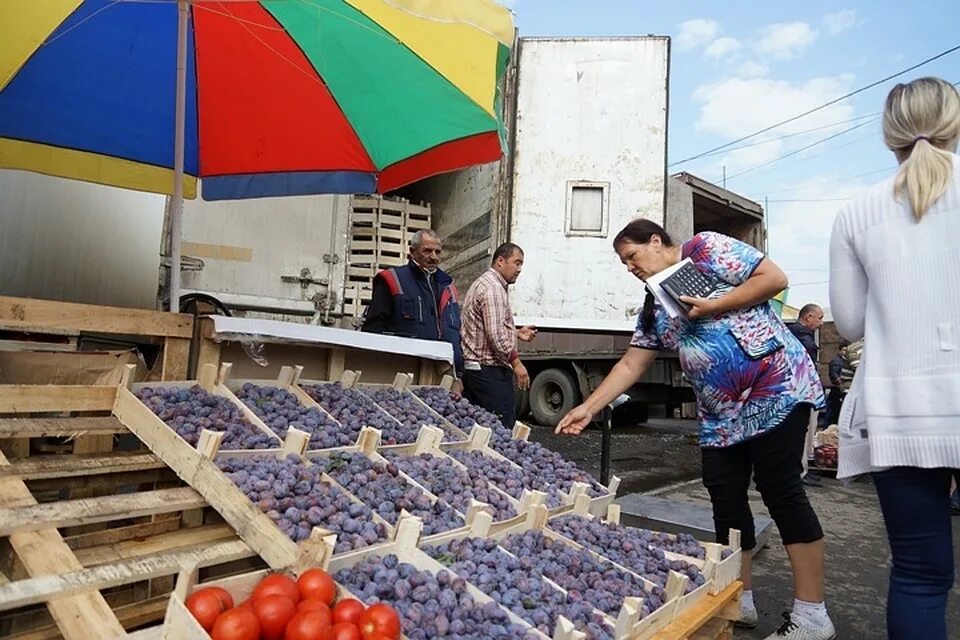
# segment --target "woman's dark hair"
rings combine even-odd
[[[613,244],[615,251],[619,245],[627,241],[639,244],[647,244],[653,235],[659,236],[664,246],[671,247],[673,246],[671,238],[664,228],[656,223],[644,218],[639,218],[632,221],[621,230],[614,239]]]
[[[664,228],[656,223],[643,218],[639,218],[630,222],[618,233],[613,242],[613,246],[615,250],[624,242],[631,242],[639,244],[648,244],[654,235],[659,236],[663,245],[669,247],[673,246],[672,240]],[[641,327],[644,332],[649,332],[653,329],[655,317],[654,311],[655,299],[649,288],[647,288],[641,318]]]

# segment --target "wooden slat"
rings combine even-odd
[[[47,575],[9,583],[0,587],[0,610],[4,610],[49,601],[58,602],[69,596],[159,577],[178,572],[182,566],[193,564],[203,567],[249,557],[250,549],[242,541],[231,541],[193,550],[168,553],[54,575]],[[105,632],[101,632],[100,638],[113,637]]]
[[[742,590],[742,583],[738,581],[733,583],[717,595],[707,596],[694,606],[682,612],[665,628],[653,635],[652,640],[685,640],[689,638],[716,616],[731,602],[736,601]]]
[[[48,609],[67,640],[98,640],[105,637],[121,636],[124,630],[100,593],[82,593],[74,597],[58,598],[47,603]],[[8,539],[30,576],[55,575],[62,572],[75,571],[83,568],[55,528],[40,531],[15,534]],[[23,482],[15,477],[0,478],[0,504],[8,507],[34,504],[35,500]],[[0,466],[8,464],[7,459],[0,454]],[[9,583],[1,588],[18,583]]]
[[[237,540],[236,534],[229,525],[221,524],[188,529],[181,529],[140,539],[77,550],[75,554],[80,562],[87,567],[133,559],[161,553],[186,549],[192,549],[217,543]],[[255,555],[251,549],[249,556]]]
[[[113,404],[116,394],[116,386],[96,386],[76,385],[66,386],[44,385],[0,385],[0,414],[9,413],[95,411],[109,411]]]
[[[128,432],[126,428],[113,416],[99,417],[53,418],[0,418],[0,439],[12,438],[74,436],[81,434],[109,435]]]
[[[179,381],[186,380],[187,376],[190,345],[190,339],[169,337],[165,339],[163,351],[162,376],[162,380],[167,381]]]
[[[161,312],[139,309],[112,307],[23,298],[0,296],[0,328],[28,332],[68,335],[80,332],[88,332],[151,336],[166,336],[191,338],[193,331],[193,319],[192,315]]]
[[[124,518],[130,518],[203,507],[207,502],[193,489],[185,487],[144,492],[21,506],[0,509],[0,536],[8,536],[16,533],[97,523]]]
[[[170,598],[167,594],[132,603],[125,600],[132,596],[122,592],[116,592],[104,596],[125,629],[131,629],[163,620]],[[24,614],[26,616],[35,616],[36,626],[28,631],[15,632],[10,636],[3,636],[9,640],[59,640],[64,636],[57,627],[53,625],[49,615],[41,617],[35,612]],[[22,616],[13,615],[6,619],[16,620]]]
[[[121,387],[118,391],[114,414],[145,444],[186,482],[200,492],[225,520],[233,526],[239,536],[272,567],[278,569],[294,566],[300,559],[300,550],[294,542],[277,529],[276,525],[252,503],[217,467],[213,461],[203,457],[167,426],[128,390]]]
[[[85,567],[92,563],[83,556],[85,550],[112,547],[129,540],[140,540],[177,530],[180,526],[179,516],[170,515],[163,519],[120,527],[114,527],[102,530],[65,537],[65,541]]]
[[[35,456],[15,461],[4,467],[0,467],[0,476],[15,475],[25,480],[85,476],[157,469],[166,467],[155,455],[148,453],[117,453],[108,455],[59,455]]]
[[[113,611],[124,628],[130,629],[162,620],[167,608],[169,597],[165,595],[140,602],[116,607]],[[45,627],[9,636],[7,640],[60,640],[64,635],[54,626],[45,626]]]
[[[175,475],[171,470],[164,467],[145,471],[131,471],[101,475],[54,478],[27,481],[27,485],[35,495],[47,491],[55,491],[58,495],[50,499],[59,499],[59,491],[66,490],[86,489],[100,492],[115,493],[118,487],[148,485],[177,479]]]

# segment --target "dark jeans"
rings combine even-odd
[[[470,370],[465,370],[463,375],[464,397],[469,401],[498,416],[505,427],[512,431],[516,421],[514,375],[512,369],[499,366],[482,366],[480,371]]]
[[[828,390],[826,403],[827,403],[825,419],[825,428],[838,423],[843,400],[846,393],[841,387],[833,386]]]
[[[952,469],[926,469],[911,467],[897,467],[873,475],[886,527],[893,560],[889,583],[887,613],[887,630],[889,640],[947,640],[946,615],[947,598],[954,581],[954,569],[949,492]]]
[[[801,476],[803,469],[802,459],[811,410],[809,405],[801,405],[794,409],[782,423],[764,434],[735,445],[723,448],[702,448],[703,482],[711,497],[717,541],[726,545],[729,541],[729,528],[741,530],[741,545],[744,550],[752,550],[756,545],[754,522],[747,495],[752,475],[765,504],[778,528],[785,545],[812,542],[822,539],[823,533],[819,521],[805,494]]]

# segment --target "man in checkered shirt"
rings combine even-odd
[[[511,243],[505,243],[496,249],[490,268],[473,283],[467,293],[461,308],[462,325],[461,338],[464,356],[464,396],[470,401],[497,415],[507,429],[512,429],[516,421],[515,408],[515,388],[529,389],[530,377],[519,356],[517,349],[517,340],[529,342],[535,338],[537,331],[534,327],[516,328],[510,306],[508,294],[509,285],[515,283],[521,272],[525,255],[520,247]]]

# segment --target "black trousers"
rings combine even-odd
[[[482,366],[480,370],[465,370],[463,375],[464,397],[469,401],[498,416],[503,424],[507,429],[512,430],[516,421],[514,373],[511,369],[499,366]]]
[[[742,549],[749,550],[756,546],[754,523],[747,493],[752,475],[764,502],[778,528],[785,545],[818,541],[823,537],[821,525],[806,496],[801,477],[805,441],[811,409],[809,405],[798,405],[781,424],[760,436],[726,448],[702,448],[703,482],[711,497],[717,541],[723,544],[729,543],[729,528],[741,530]]]
[[[825,427],[838,423],[843,401],[846,392],[840,387],[836,386],[829,387],[827,395],[826,422]]]

